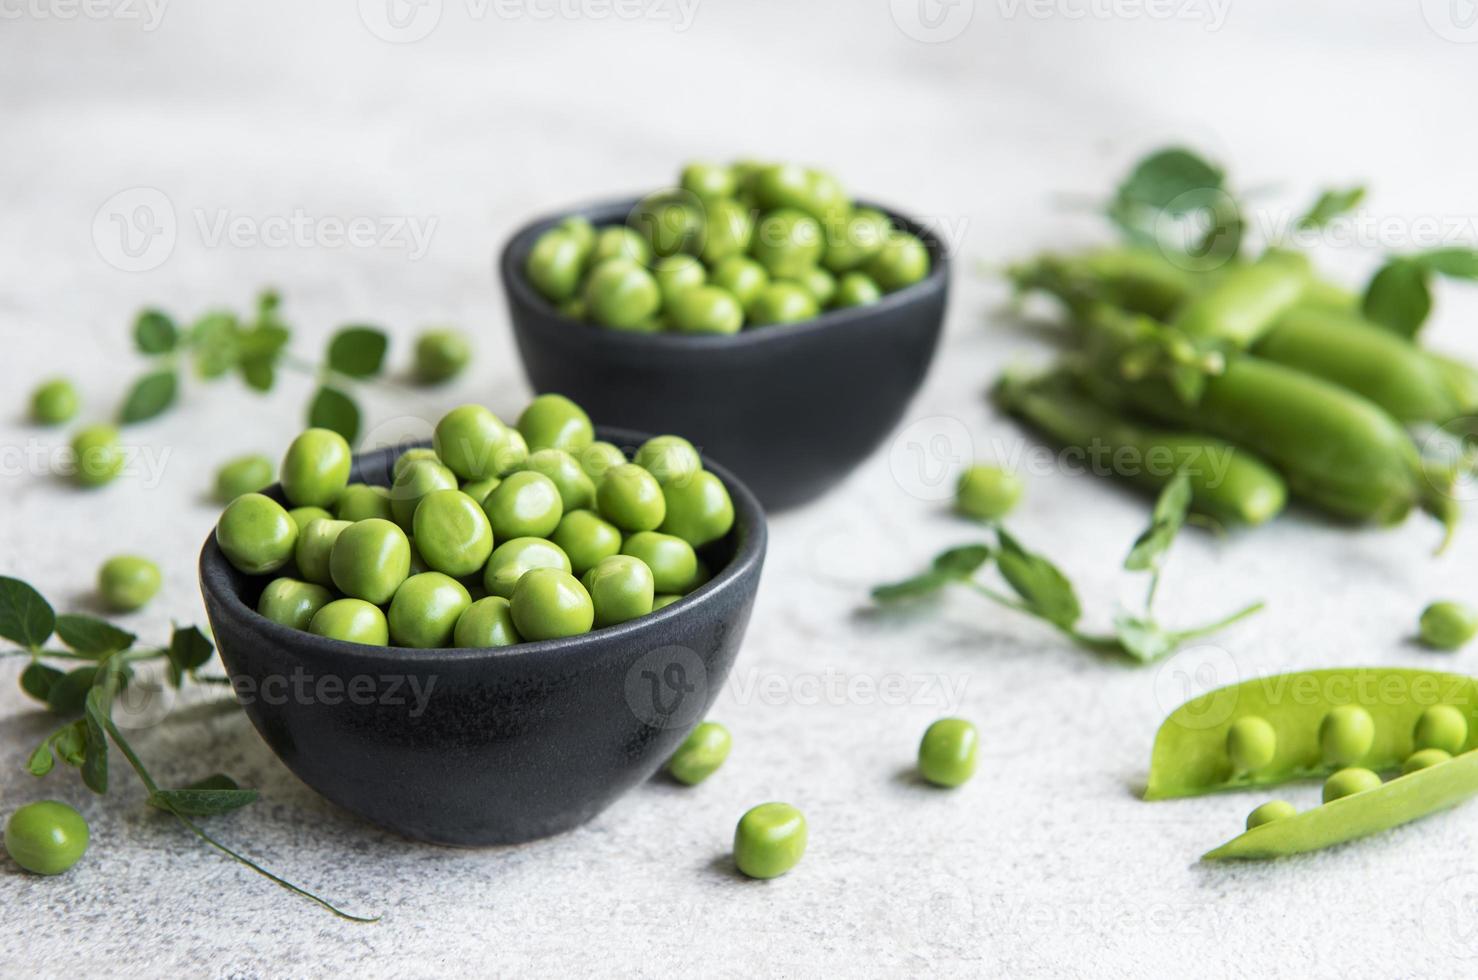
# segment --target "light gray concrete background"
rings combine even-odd
[[[104,492],[82,493],[46,474],[62,435],[25,424],[24,395],[39,376],[65,371],[82,385],[90,418],[109,413],[140,366],[126,328],[143,303],[192,316],[214,305],[246,306],[260,283],[282,288],[298,354],[313,357],[333,326],[364,319],[393,331],[398,370],[420,326],[456,322],[477,336],[476,368],[446,390],[377,389],[363,400],[380,434],[476,398],[510,414],[528,397],[491,267],[495,249],[522,219],[566,204],[662,183],[687,157],[784,156],[831,166],[855,191],[923,213],[955,237],[959,272],[940,358],[899,435],[819,504],[774,520],[772,553],[745,650],[714,712],[736,735],[732,761],[699,790],[647,785],[574,834],[517,848],[464,853],[421,846],[375,830],[319,799],[273,758],[238,711],[184,707],[134,735],[140,752],[171,782],[223,770],[264,791],[263,803],[213,824],[225,840],[356,910],[385,913],[380,925],[345,925],[200,847],[151,810],[121,768],[111,795],[93,799],[65,772],[38,784],[21,767],[49,723],[16,690],[17,663],[0,664],[0,811],[43,796],[74,802],[92,823],[94,849],[68,877],[38,881],[0,862],[0,975],[82,975],[788,974],[944,972],[1031,975],[1470,975],[1478,958],[1478,808],[1469,806],[1340,850],[1265,865],[1202,867],[1196,856],[1236,833],[1257,794],[1147,805],[1137,799],[1157,723],[1190,692],[1241,677],[1318,665],[1422,665],[1474,671],[1474,655],[1432,656],[1408,642],[1419,609],[1438,594],[1474,597],[1478,557],[1471,528],[1443,560],[1430,559],[1437,531],[1419,518],[1396,530],[1342,530],[1302,514],[1227,541],[1193,533],[1177,548],[1162,597],[1167,618],[1189,623],[1263,596],[1267,614],[1159,667],[1132,668],[1072,650],[1043,628],[961,596],[914,622],[882,622],[862,614],[866,589],[977,533],[946,516],[938,498],[950,465],[971,454],[1023,467],[1030,489],[1014,527],[1073,574],[1097,625],[1139,594],[1116,565],[1147,514],[1142,499],[1052,466],[980,397],[994,371],[1046,353],[997,315],[1006,293],[983,269],[1041,247],[1098,242],[1108,233],[1083,207],[1146,148],[1185,139],[1228,163],[1266,231],[1281,230],[1324,182],[1369,179],[1374,191],[1355,228],[1319,249],[1323,262],[1354,284],[1390,249],[1472,242],[1478,207],[1472,101],[1478,35],[1459,4],[1150,0],[874,0],[825,3],[622,0],[187,3],[0,1],[0,449],[0,572],[27,577],[63,608],[87,608],[95,566],[118,550],[155,555],[167,576],[160,599],[126,624],[150,638],[202,617],[192,560],[215,515],[206,495],[216,465],[243,450],[278,454],[297,427],[311,382],[294,376],[265,398],[229,382],[191,385],[182,410],[128,434],[144,464]],[[812,848],[796,873],[767,885],[736,881],[723,863],[734,822],[748,805],[778,797],[810,816]],[[958,793],[926,791],[905,776],[923,727],[945,713],[974,718],[984,735],[981,774]],[[1472,290],[1444,283],[1432,343],[1478,358]],[[335,221],[375,228],[370,242],[339,243]],[[1316,785],[1287,794],[1309,805]]]

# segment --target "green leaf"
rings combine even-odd
[[[1458,247],[1450,247],[1431,250],[1410,256],[1410,260],[1431,272],[1451,278],[1471,280],[1478,279],[1478,250]]]
[[[81,614],[64,614],[57,617],[56,630],[59,637],[68,647],[79,653],[99,656],[130,648],[138,637],[103,620]]]
[[[241,375],[246,384],[255,391],[266,392],[271,390],[275,384],[276,376],[275,364],[272,360],[253,359],[242,361],[239,366]]]
[[[185,673],[192,672],[209,662],[214,652],[214,646],[196,626],[175,627],[167,654],[170,666],[170,678],[173,685],[178,687]]]
[[[64,676],[63,672],[33,660],[23,671],[20,678],[21,689],[32,698],[44,703],[48,701],[50,692],[55,683]]]
[[[1175,638],[1167,633],[1151,620],[1138,618],[1127,614],[1122,614],[1115,619],[1115,633],[1120,644],[1126,653],[1143,663],[1159,659],[1174,650],[1177,644]]]
[[[367,326],[351,326],[340,329],[331,339],[328,346],[327,361],[329,368],[335,372],[355,378],[368,378],[377,375],[381,370],[388,345],[388,338],[381,330]]]
[[[53,770],[55,761],[51,748],[51,740],[47,739],[40,744],[28,759],[27,768],[33,776],[44,777]]]
[[[54,682],[48,694],[47,704],[53,712],[63,715],[75,714],[83,709],[89,691],[93,686],[98,671],[98,667],[86,666],[72,670]]]
[[[255,802],[259,797],[258,791],[250,789],[241,789],[233,779],[223,774],[216,774],[183,788],[161,790],[149,796],[149,804],[163,810],[189,816],[210,816],[234,811]]]
[[[141,377],[130,391],[120,412],[120,421],[125,424],[141,422],[158,416],[170,407],[176,399],[178,387],[177,375],[172,368],[152,372]]]
[[[1063,573],[1046,558],[1026,551],[1016,540],[1003,529],[997,529],[1001,549],[996,555],[996,563],[1003,577],[1022,600],[1031,612],[1065,630],[1071,629],[1081,616],[1081,606],[1071,583]]]
[[[957,580],[955,576],[932,568],[908,579],[875,587],[871,593],[873,600],[883,603],[920,598],[934,593]]]
[[[992,558],[992,550],[988,545],[974,544],[951,548],[935,557],[932,564],[933,569],[957,579],[968,578]]]
[[[1396,258],[1391,260],[1376,273],[1367,287],[1362,304],[1363,312],[1366,318],[1401,336],[1412,338],[1416,336],[1431,310],[1431,300],[1427,269],[1417,262],[1404,258]]]
[[[56,732],[50,739],[52,747],[58,756],[67,764],[78,768],[84,764],[88,739],[88,726],[85,718],[76,721]]]
[[[82,778],[85,785],[97,794],[105,794],[108,787],[108,747],[106,727],[110,717],[111,705],[106,691],[96,686],[87,692],[85,703],[85,716],[87,739],[84,759],[81,769]]]
[[[1364,199],[1367,189],[1362,186],[1354,186],[1349,188],[1324,190],[1306,213],[1297,220],[1295,227],[1302,230],[1321,228],[1335,219],[1355,209]]]
[[[1155,151],[1139,161],[1116,191],[1115,203],[1161,210],[1171,210],[1181,207],[1187,194],[1199,190],[1223,188],[1224,171],[1188,149],[1173,147]]]
[[[339,433],[352,445],[357,441],[360,425],[360,411],[353,399],[335,388],[324,386],[319,388],[310,404],[308,415],[308,426],[326,428]]]
[[[1126,569],[1132,571],[1146,571],[1155,569],[1185,523],[1192,497],[1190,481],[1187,473],[1180,470],[1161,492],[1155,505],[1151,524],[1136,540],[1124,563]]]
[[[157,355],[172,352],[179,342],[179,332],[174,322],[167,314],[155,309],[146,309],[139,314],[134,325],[134,335],[135,343],[139,351],[147,355]]]
[[[193,324],[190,331],[191,345],[194,352],[197,372],[204,378],[210,379],[224,375],[236,365],[240,355],[240,329],[236,316],[228,311],[215,311],[205,315]]]
[[[290,332],[283,326],[274,322],[258,322],[252,329],[241,335],[238,367],[244,381],[252,388],[259,391],[269,391],[276,381],[276,365],[290,338]]]
[[[47,601],[29,584],[17,579],[0,576],[0,636],[33,651],[39,650],[51,636],[55,627],[55,613]]]

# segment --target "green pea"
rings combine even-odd
[[[687,334],[731,335],[740,331],[744,321],[744,311],[739,301],[730,292],[715,286],[697,286],[684,291],[670,300],[667,307],[675,330]]]
[[[17,809],[7,821],[4,837],[5,848],[17,865],[29,872],[42,875],[59,875],[69,870],[79,862],[88,848],[90,841],[88,824],[78,811],[64,803],[49,800],[28,804]]]
[[[295,549],[295,562],[302,578],[309,582],[324,586],[331,586],[333,582],[330,569],[330,560],[333,548],[340,534],[354,522],[329,519],[317,519],[306,525],[301,525]]]
[[[831,301],[834,308],[849,308],[868,305],[877,302],[883,293],[876,283],[865,274],[860,272],[848,272],[840,278]]]
[[[124,613],[142,608],[161,588],[162,578],[159,568],[154,562],[142,557],[127,555],[120,555],[107,559],[100,568],[98,578],[98,591],[106,606]]]
[[[719,262],[713,269],[710,276],[710,284],[724,289],[734,295],[746,310],[771,281],[764,267],[754,260],[741,255],[733,255]]]
[[[314,615],[334,599],[333,593],[323,586],[286,577],[275,579],[266,586],[258,600],[257,611],[269,620],[300,631],[306,631]]]
[[[672,777],[685,785],[694,786],[704,781],[722,766],[731,751],[732,740],[729,731],[720,723],[704,721],[693,730],[666,763],[667,770]]]
[[[300,534],[311,523],[316,520],[334,520],[334,515],[327,510],[320,507],[307,506],[293,508],[288,511],[289,515],[298,527]]]
[[[1257,807],[1248,815],[1245,826],[1247,830],[1269,823],[1295,816],[1297,811],[1293,805],[1285,801],[1279,800],[1272,800]]]
[[[710,471],[700,471],[685,481],[673,481],[662,488],[665,516],[659,528],[663,533],[677,536],[697,548],[723,537],[732,529],[735,517],[732,499],[722,481]]]
[[[706,270],[701,262],[689,255],[671,255],[658,261],[652,269],[663,298],[664,307],[669,306],[674,298],[683,291],[703,285],[706,280]]]
[[[1018,476],[995,466],[973,465],[962,473],[957,485],[956,508],[960,514],[982,520],[996,521],[1005,517],[1018,505],[1023,493],[1023,484]]]
[[[1419,770],[1451,760],[1452,755],[1446,751],[1438,748],[1425,748],[1415,752],[1404,761],[1401,771],[1403,776]]]
[[[646,615],[651,612],[655,593],[653,573],[646,564],[637,558],[624,555],[615,555],[600,560],[583,575],[582,582],[592,601],[594,612],[594,625],[602,627],[614,625]]]
[[[560,221],[556,228],[566,234],[575,241],[580,250],[582,264],[589,259],[590,255],[595,248],[596,230],[589,220],[579,215],[572,215]]]
[[[665,593],[682,592],[697,572],[697,558],[691,545],[681,538],[672,535],[651,531],[644,531],[630,535],[623,544],[622,554],[638,559],[649,567],[656,587],[656,591]]]
[[[522,433],[513,427],[507,427],[507,442],[500,454],[502,458],[497,475],[503,477],[518,470],[526,460],[529,454],[529,447]]]
[[[489,477],[481,479],[462,483],[461,491],[474,500],[481,506],[493,489],[495,489],[502,480],[498,477]]]
[[[683,596],[690,594],[711,580],[712,576],[710,569],[700,557],[697,561],[694,574],[680,591]]]
[[[326,507],[334,504],[347,485],[352,463],[352,453],[346,440],[337,432],[322,428],[310,428],[299,435],[290,446],[281,464],[280,480],[284,494],[293,505]]]
[[[558,490],[564,510],[569,511],[593,506],[595,494],[595,483],[584,471],[573,455],[561,449],[539,449],[530,454],[523,468],[529,471],[543,474],[553,482]]]
[[[1339,769],[1327,778],[1323,786],[1322,797],[1324,803],[1381,787],[1381,778],[1369,769],[1355,767]]]
[[[839,274],[856,270],[878,253],[892,229],[891,222],[885,215],[874,210],[859,209],[840,225],[828,226],[827,244],[822,263],[831,272]]]
[[[447,413],[437,424],[433,437],[434,450],[442,463],[461,479],[471,480],[497,476],[521,463],[528,452],[521,440],[514,440],[511,431],[501,420],[484,406],[470,404],[460,406]]]
[[[1430,604],[1423,612],[1420,619],[1420,637],[1423,643],[1433,649],[1448,651],[1460,649],[1478,635],[1478,611],[1467,605],[1451,601],[1441,601]]]
[[[514,645],[522,641],[513,622],[509,600],[500,596],[489,596],[472,603],[457,621],[453,636],[453,645],[460,648],[484,648]]]
[[[789,804],[773,802],[754,807],[744,814],[736,828],[733,850],[736,867],[746,876],[758,879],[770,879],[784,874],[796,866],[804,854],[807,843],[807,828],[805,818],[799,810]]]
[[[31,400],[31,416],[34,422],[43,425],[59,425],[67,422],[76,416],[80,408],[80,397],[76,389],[68,379],[56,378],[44,382],[34,390]]]
[[[337,519],[353,522],[374,518],[389,520],[394,519],[390,498],[390,490],[386,487],[369,485],[360,483],[347,486],[337,502],[335,514]]]
[[[864,271],[887,293],[921,281],[928,276],[930,269],[930,260],[927,249],[917,237],[902,231],[894,231],[888,235],[878,252],[866,264]]]
[[[330,575],[335,586],[347,596],[365,600],[378,606],[389,602],[410,573],[412,548],[405,532],[397,524],[379,519],[371,519],[354,523],[340,532],[330,555]]]
[[[389,642],[389,630],[385,614],[376,604],[357,598],[344,598],[327,603],[314,614],[309,624],[309,632],[324,637],[373,646],[387,646]]]
[[[435,449],[424,447],[413,447],[402,452],[395,460],[392,467],[392,482],[397,479],[414,463],[423,461],[440,464],[442,460]]]
[[[652,259],[651,249],[646,240],[635,230],[622,226],[611,226],[599,230],[596,236],[594,247],[587,261],[587,267],[592,269],[610,259],[619,258],[628,260],[639,265],[647,265]]]
[[[1414,731],[1414,744],[1417,749],[1440,749],[1452,755],[1461,754],[1467,741],[1469,725],[1465,714],[1455,706],[1438,704],[1425,709],[1417,721]]]
[[[441,490],[455,490],[458,486],[456,475],[447,467],[439,463],[418,459],[402,470],[390,490],[390,503],[394,520],[406,533],[413,533],[414,515],[420,503],[428,494]]]
[[[435,649],[450,645],[458,621],[471,604],[471,598],[466,588],[454,578],[439,572],[432,571],[408,577],[397,590],[390,604],[387,617],[390,638],[395,646],[423,649]]]
[[[656,332],[652,319],[661,308],[661,292],[656,280],[645,268],[627,259],[609,259],[596,266],[586,281],[583,295],[590,317],[598,323],[609,327],[636,332]]]
[[[546,640],[578,635],[589,632],[594,621],[594,609],[590,595],[579,581],[567,572],[552,568],[534,568],[525,573],[517,582],[510,600],[511,614],[518,634],[525,639],[532,641]]]
[[[585,472],[597,485],[609,469],[627,462],[626,456],[620,448],[611,443],[603,441],[594,441],[589,446],[575,454]]]
[[[520,415],[517,425],[530,450],[558,449],[576,455],[594,442],[594,429],[588,414],[578,405],[564,395],[549,393],[534,398]]]
[[[968,781],[973,775],[977,766],[978,733],[974,725],[967,720],[956,718],[943,718],[931,724],[922,738],[918,752],[918,769],[921,776],[929,782],[942,787],[957,787]]]
[[[765,210],[785,208],[807,210],[812,207],[811,178],[806,169],[798,164],[782,163],[760,166],[753,176],[753,190],[758,204]]]
[[[558,488],[553,481],[541,473],[529,471],[520,471],[505,478],[487,497],[483,505],[496,541],[519,537],[546,537],[555,530],[563,514],[562,498]]]
[[[729,199],[709,203],[706,210],[704,232],[700,253],[702,260],[710,266],[714,266],[730,258],[742,256],[747,252],[752,242],[753,222],[749,209],[738,202]]]
[[[296,524],[281,505],[264,495],[253,493],[240,496],[225,508],[216,526],[216,540],[228,560],[235,568],[247,574],[265,574],[280,569],[293,558],[299,531]]]
[[[801,322],[815,317],[820,310],[810,292],[794,283],[781,280],[772,282],[761,291],[747,308],[747,317],[756,326]]]
[[[640,234],[650,246],[653,254],[659,257],[671,256],[680,252],[697,252],[701,246],[704,230],[703,220],[697,209],[685,201],[670,198],[661,193],[649,197],[638,203],[628,219],[628,224]]]
[[[472,356],[470,339],[463,331],[453,328],[438,328],[422,332],[417,338],[414,353],[414,375],[421,384],[440,384],[450,380],[467,368]]]
[[[824,308],[831,302],[837,287],[836,279],[827,271],[818,267],[811,267],[799,273],[786,277],[786,281],[791,281],[805,289],[813,298],[819,308]]]
[[[687,481],[703,469],[701,456],[691,442],[681,436],[671,435],[659,435],[647,440],[638,449],[634,458],[635,464],[648,470],[664,487],[671,483]]]
[[[1237,719],[1228,729],[1226,739],[1227,752],[1234,771],[1238,774],[1252,773],[1265,767],[1273,760],[1277,746],[1276,731],[1266,719],[1258,716],[1247,716]]]
[[[413,516],[413,530],[416,548],[430,569],[455,577],[471,575],[483,568],[494,547],[494,533],[482,506],[472,497],[462,491],[449,489],[434,491],[423,497]]]
[[[260,454],[249,454],[229,460],[218,469],[215,480],[215,499],[225,505],[243,494],[261,491],[274,482],[274,466],[270,459]]]
[[[537,239],[525,263],[525,275],[540,293],[553,302],[558,302],[572,298],[578,286],[584,259],[580,242],[563,230],[556,228],[545,232]]]
[[[824,247],[821,226],[813,217],[793,209],[779,209],[764,215],[755,228],[750,247],[750,254],[774,277],[799,276],[817,264],[821,257]]]
[[[684,596],[677,594],[659,594],[654,596],[653,607],[653,612],[679,600]]]
[[[601,516],[626,532],[635,532],[655,529],[662,524],[666,514],[666,506],[661,485],[648,471],[634,464],[623,464],[609,469],[597,489],[597,507]]]
[[[684,166],[681,172],[680,183],[681,188],[704,202],[732,197],[736,190],[736,178],[730,167],[708,162],[693,162]]]
[[[1371,749],[1375,735],[1374,723],[1368,711],[1357,705],[1341,705],[1332,709],[1321,722],[1319,730],[1319,740],[1324,761],[1329,765],[1347,767],[1364,759]]]
[[[842,226],[852,213],[851,202],[842,184],[832,175],[824,171],[810,168],[807,172],[807,182],[810,213],[828,226]]]
[[[93,425],[80,430],[74,437],[71,444],[76,466],[75,480],[84,487],[95,487],[107,484],[121,474],[126,462],[126,456],[118,441],[118,429],[108,425]]]
[[[575,575],[582,575],[602,559],[618,554],[622,544],[622,535],[620,530],[590,510],[582,509],[565,512],[550,539],[569,557],[570,569]]]
[[[528,571],[537,568],[550,568],[567,572],[572,571],[571,560],[557,544],[539,537],[523,537],[504,541],[494,549],[484,570],[484,585],[489,595],[507,598],[511,597],[518,582]]]

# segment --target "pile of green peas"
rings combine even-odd
[[[563,395],[535,397],[511,427],[480,404],[454,408],[436,425],[433,447],[409,449],[395,461],[391,487],[350,484],[351,452],[343,437],[325,429],[309,429],[293,440],[278,472],[288,508],[262,493],[247,492],[232,499],[217,523],[216,540],[231,565],[249,575],[273,577],[260,594],[258,612],[278,623],[327,637],[365,644],[417,648],[490,647],[573,636],[647,615],[693,591],[709,580],[710,570],[697,551],[727,535],[735,521],[732,501],[722,481],[705,469],[693,444],[675,435],[655,436],[636,449],[633,462],[614,444],[597,441],[588,414]]]
[[[683,167],[678,187],[648,196],[633,209],[626,224],[595,228],[584,217],[569,217],[538,237],[526,261],[525,274],[532,285],[565,315],[616,330],[646,333],[665,331],[697,335],[730,335],[742,329],[810,320],[826,310],[869,305],[885,294],[926,279],[932,266],[926,245],[876,209],[856,206],[831,174],[792,163],[739,162],[729,165],[697,162]]]

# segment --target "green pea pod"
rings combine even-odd
[[[1214,690],[1182,704],[1164,721],[1156,735],[1144,799],[1157,800],[1279,784],[1294,779],[1320,777],[1351,763],[1379,772],[1395,769],[1417,748],[1414,731],[1424,712],[1435,705],[1451,705],[1461,712],[1467,724],[1461,743],[1448,746],[1463,753],[1478,745],[1478,680],[1463,675],[1403,668],[1313,670],[1259,678]],[[1357,761],[1327,761],[1319,732],[1327,714],[1341,705],[1359,705],[1374,724],[1368,747]],[[1229,734],[1239,721],[1258,717],[1272,728],[1270,749],[1254,768],[1239,772],[1229,750]]]
[[[1478,793],[1478,752],[1469,752],[1461,756],[1396,778],[1378,787],[1329,802],[1299,814],[1253,828],[1204,855],[1203,860],[1271,858],[1314,851],[1389,829],[1454,806]]]
[[[1129,249],[1104,249],[1068,256],[1045,254],[1027,263],[1013,267],[1008,274],[1019,291],[1041,290],[1057,298],[1072,311],[1080,313],[1095,303],[1107,303],[1125,310],[1167,320],[1198,288],[1194,274],[1171,263],[1157,252]]]
[[[1279,514],[1286,500],[1286,484],[1278,474],[1251,454],[1215,437],[1153,429],[1135,423],[1091,399],[1068,376],[1056,372],[1034,380],[1003,376],[992,391],[996,403],[1057,442],[1100,460],[1114,474],[1151,489],[1161,488],[1182,468],[1190,478],[1193,509],[1222,522],[1257,525]]]
[[[1193,338],[1220,340],[1239,350],[1249,347],[1285,312],[1299,302],[1313,278],[1310,262],[1303,254],[1270,248],[1258,261],[1235,268],[1215,280],[1209,288],[1190,299],[1170,322]]]

